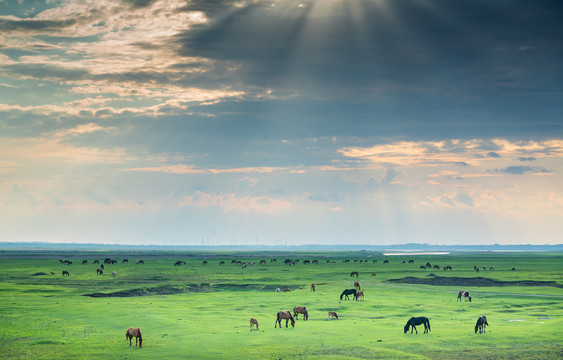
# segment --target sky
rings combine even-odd
[[[202,245],[396,244],[401,243],[459,244],[560,244],[563,233],[563,5],[559,0],[95,0],[0,0],[0,241],[129,244]]]

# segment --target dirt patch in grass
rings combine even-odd
[[[421,284],[443,286],[466,286],[481,287],[504,286],[548,286],[560,288],[563,288],[563,286],[554,281],[535,281],[531,280],[511,281],[502,281],[481,277],[464,278],[462,277],[442,277],[433,275],[432,277],[428,278],[407,277],[396,279],[389,279],[388,282],[398,283]]]
[[[207,292],[211,291],[211,286],[205,282],[201,284],[192,284],[182,287],[163,286],[151,288],[143,288],[133,289],[109,293],[96,293],[84,294],[81,296],[87,296],[96,298],[103,297],[132,297],[139,296],[162,295],[167,295],[184,293],[189,292]]]

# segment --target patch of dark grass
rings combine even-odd
[[[84,294],[81,296],[87,296],[96,298],[105,297],[132,297],[139,296],[162,295],[168,295],[184,293],[189,292],[207,292],[211,291],[211,286],[205,282],[201,284],[193,284],[182,287],[164,286],[149,288],[140,288],[127,290],[108,293],[96,293]]]
[[[552,287],[563,288],[563,286],[554,281],[536,281],[532,280],[510,281],[503,281],[480,277],[465,278],[459,277],[446,277],[434,276],[430,278],[407,277],[396,279],[390,279],[386,282],[400,283],[419,284],[442,286],[465,286],[482,287],[505,286],[548,286]]]

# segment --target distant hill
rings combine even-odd
[[[430,252],[474,252],[504,252],[527,251],[563,251],[563,244],[549,245],[501,245],[497,244],[489,245],[435,245],[414,243],[379,245],[367,245],[347,244],[327,245],[309,244],[284,246],[262,245],[241,245],[237,246],[229,245],[208,246],[162,245],[133,245],[82,243],[59,243],[37,242],[0,242],[0,251],[29,250],[53,251],[90,250],[125,251],[242,251],[246,252],[251,251],[331,251],[386,252]]]

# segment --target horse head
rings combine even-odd
[[[407,333],[409,329],[409,323],[407,323],[404,327],[404,333]]]

